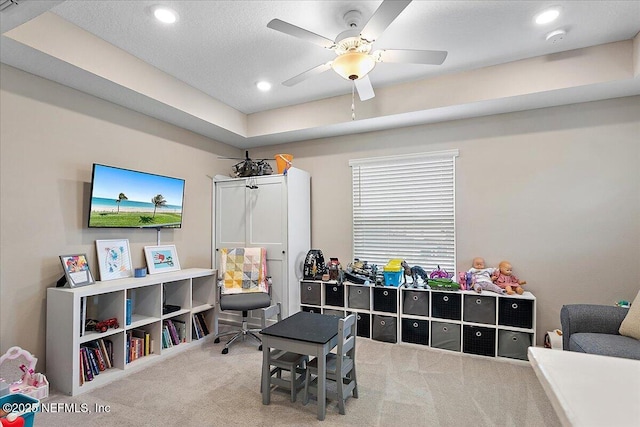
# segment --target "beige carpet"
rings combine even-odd
[[[79,411],[83,403],[91,410],[98,404],[109,406],[109,413],[37,413],[34,418],[36,427],[115,426],[301,426],[305,425],[350,426],[560,426],[559,421],[531,367],[525,362],[498,361],[492,358],[470,356],[413,345],[383,343],[366,339],[358,339],[356,356],[359,392],[359,399],[349,398],[346,405],[346,415],[339,415],[336,402],[328,401],[326,419],[322,423],[316,419],[317,409],[315,399],[303,406],[301,392],[296,403],[290,403],[288,392],[276,390],[272,394],[270,406],[262,405],[260,391],[261,352],[249,341],[232,346],[228,355],[220,355],[223,344],[205,343],[96,390],[72,398],[52,391],[46,402],[60,404],[76,404]]]

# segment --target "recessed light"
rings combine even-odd
[[[554,8],[542,12],[535,16],[535,22],[540,25],[546,24],[551,22],[558,18],[558,17],[560,13],[558,9]]]
[[[158,6],[153,9],[153,14],[156,19],[164,23],[171,24],[177,22],[177,13],[173,10],[169,8],[162,6]]]
[[[265,81],[260,81],[256,83],[257,88],[261,91],[268,91],[270,90],[272,86],[269,82]]]

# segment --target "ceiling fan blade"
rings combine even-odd
[[[422,50],[412,50],[392,49],[390,50],[383,50],[379,51],[380,62],[398,63],[426,64],[431,65],[441,65],[447,57],[448,51]]]
[[[304,40],[328,49],[332,49],[335,45],[333,41],[329,39],[304,29],[278,19],[272,19],[267,25],[267,27],[281,32]]]
[[[411,0],[385,0],[374,13],[373,15],[365,25],[360,35],[365,39],[371,42],[375,41],[384,31],[411,2]]]
[[[323,73],[331,68],[331,62],[319,65],[296,76],[283,82],[282,84],[289,87],[293,86],[311,77]]]
[[[368,75],[361,78],[354,81],[356,89],[357,89],[359,97],[361,101],[365,101],[374,97],[375,95],[373,88]]]

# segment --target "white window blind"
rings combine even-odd
[[[354,257],[382,267],[391,259],[405,259],[410,266],[419,265],[429,272],[439,266],[450,272],[455,272],[455,160],[459,150],[444,151],[398,156],[351,160],[353,193],[353,233]]]

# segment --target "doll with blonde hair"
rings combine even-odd
[[[526,284],[526,281],[520,280],[512,273],[512,267],[510,262],[506,261],[500,262],[495,283],[496,285],[505,290],[508,295],[513,295],[514,293],[523,294],[524,290],[522,287],[522,285]]]

